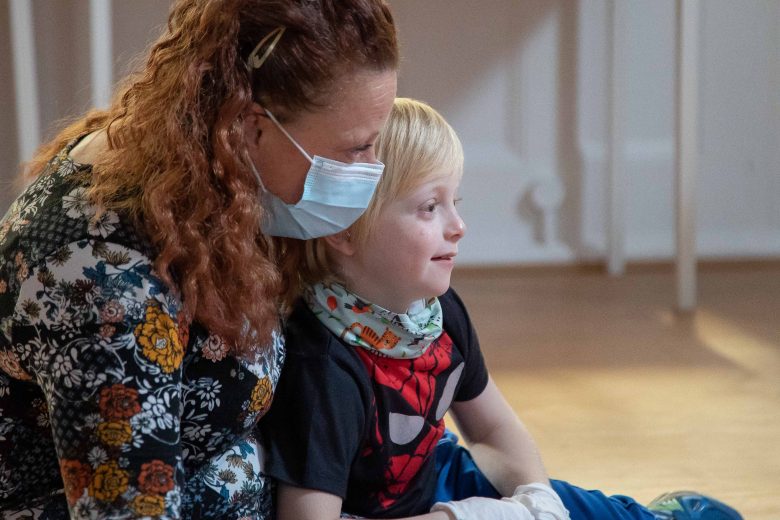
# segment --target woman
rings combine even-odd
[[[120,90],[108,110],[91,112],[44,145],[27,168],[35,179],[0,221],[0,507],[3,517],[72,518],[266,518],[270,513],[268,483],[261,474],[262,455],[250,432],[268,408],[284,356],[278,329],[278,305],[283,283],[269,234],[306,238],[340,230],[350,225],[366,206],[382,168],[374,158],[373,143],[391,107],[396,85],[397,48],[393,20],[383,0],[178,0],[171,11],[167,31],[152,48],[145,68]]]

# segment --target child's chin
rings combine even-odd
[[[439,297],[446,293],[449,288],[450,288],[450,283],[448,278],[447,283],[440,286],[436,287],[434,294],[431,298],[435,297]]]

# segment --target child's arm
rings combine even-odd
[[[502,518],[522,520],[569,520],[569,514],[560,498],[551,487],[536,445],[530,434],[504,398],[490,377],[485,388],[476,398],[467,401],[453,402],[451,409],[461,434],[468,444],[478,466],[502,495],[509,498],[498,500],[488,498],[474,497],[457,502],[436,503],[433,511],[447,510],[455,520],[473,520],[485,518]]]
[[[491,378],[482,393],[474,399],[463,402],[453,401],[451,411],[460,431],[480,469],[503,496],[511,496],[518,485],[536,482],[549,484],[549,480],[533,438],[503,396]]]
[[[341,513],[342,499],[335,495],[320,491],[301,488],[279,483],[277,495],[277,520],[338,520]],[[450,516],[444,510],[399,520],[449,520]]]

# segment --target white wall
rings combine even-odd
[[[774,0],[735,2],[731,0],[707,0],[704,4],[703,64],[702,71],[702,166],[698,216],[702,223],[700,230],[702,250],[741,255],[745,250],[757,254],[777,254],[780,246],[780,1]]]
[[[390,0],[400,28],[403,58],[399,94],[429,101],[447,117],[462,137],[467,156],[462,208],[469,230],[461,248],[461,264],[499,264],[573,261],[603,257],[606,245],[606,161],[608,0]],[[698,249],[703,256],[780,256],[780,0],[707,0],[702,2],[701,153],[698,206]],[[618,0],[627,17],[623,32],[627,43],[618,52],[618,69],[628,93],[624,137],[628,184],[626,199],[626,244],[628,259],[670,257],[674,245],[673,184],[674,0]],[[88,0],[33,0],[35,21],[42,127],[87,108],[89,100]],[[161,0],[112,1],[116,78],[126,72],[128,61],[146,47],[166,19],[168,4]],[[0,168],[3,182],[11,179],[18,163],[7,0],[0,0]],[[7,207],[10,193],[2,189],[0,204]]]
[[[571,1],[567,0],[391,0],[401,31],[404,58],[399,94],[427,100],[444,113],[462,137],[467,154],[463,212],[470,230],[461,247],[461,263],[517,263],[578,260],[604,256],[606,245],[606,138],[608,70],[608,0]],[[707,257],[780,255],[780,4],[774,0],[708,0],[702,3],[701,154],[697,222],[699,253]],[[632,0],[619,3],[627,16],[623,32],[627,44],[619,50],[617,68],[627,93],[623,140],[628,186],[626,197],[626,247],[629,260],[670,257],[674,246],[674,97],[675,0]],[[547,208],[555,208],[557,186],[563,188],[562,206],[546,216],[554,228],[544,239],[544,213],[532,197],[536,184],[548,189]]]
[[[42,135],[43,139],[53,136],[58,125],[63,119],[74,117],[90,107],[89,0],[30,0],[32,7],[37,61],[38,89]],[[169,3],[162,0],[112,0],[113,21],[114,79],[118,80],[128,72],[131,62],[143,55],[143,50],[157,35],[167,19]],[[18,157],[16,129],[16,117],[9,15],[9,0],[0,0],[0,104],[0,187],[0,212],[4,212],[13,198],[11,186],[21,160],[30,159]]]

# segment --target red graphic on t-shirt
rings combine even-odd
[[[399,359],[386,357],[361,348],[356,349],[373,382],[377,401],[384,405],[383,411],[388,414],[395,413],[407,416],[418,415],[423,418],[421,430],[414,439],[404,445],[394,444],[387,432],[382,432],[378,420],[374,441],[386,454],[385,489],[378,492],[376,498],[382,508],[387,509],[407,490],[425,463],[433,454],[437,443],[442,437],[444,430],[444,420],[435,417],[441,393],[436,391],[445,385],[452,363],[452,342],[445,333],[431,345],[422,356],[411,359]]]

